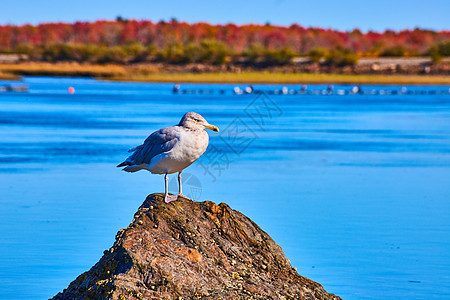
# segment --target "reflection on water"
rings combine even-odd
[[[172,94],[172,84],[117,83],[73,78],[24,78],[30,89],[29,93],[0,93],[0,174],[2,193],[0,204],[0,299],[41,299],[51,297],[95,263],[112,243],[117,230],[128,225],[135,211],[149,193],[163,191],[163,177],[142,172],[128,174],[114,167],[127,156],[127,149],[140,143],[154,130],[177,123],[186,111],[196,111],[221,128],[221,133],[210,132],[210,147],[205,155],[186,171],[199,181],[192,184],[201,199],[227,203],[252,218],[280,244],[299,273],[323,284],[327,290],[346,299],[441,299],[450,297],[450,183],[450,96],[445,94],[341,95],[266,95],[276,106],[270,118],[262,110],[263,122],[255,117],[255,95],[233,95],[233,85],[203,84],[181,85],[188,88],[213,90],[211,94]],[[446,86],[424,87],[416,86],[407,90],[449,90]],[[254,88],[265,91],[281,89],[281,86],[261,85]],[[66,93],[69,86],[76,87],[74,96]],[[347,85],[335,89],[351,89]],[[381,87],[371,86],[366,91]]]

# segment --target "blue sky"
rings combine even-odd
[[[412,29],[416,27],[438,30],[450,29],[450,0],[379,0],[375,1],[353,0],[310,0],[306,1],[284,0],[245,0],[215,1],[209,0],[191,1],[165,0],[161,1],[139,0],[118,1],[114,0],[105,1],[83,0],[69,1],[41,0],[27,1],[21,0],[5,1],[0,4],[0,24],[15,24],[53,22],[91,21],[101,19],[114,19],[119,15],[125,18],[142,19],[148,19],[154,21],[176,19],[183,21],[193,22],[204,21],[212,23],[225,23],[232,22],[240,24],[251,23],[264,23],[269,22],[273,24],[288,25],[295,23],[305,26],[315,26],[345,30],[358,28],[364,31],[371,30],[382,31],[386,29]]]

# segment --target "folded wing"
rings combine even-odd
[[[146,139],[142,145],[133,148],[128,151],[133,152],[125,161],[117,166],[118,167],[129,166],[123,170],[130,171],[136,171],[142,169],[137,166],[144,165],[148,165],[153,158],[158,155],[165,152],[171,151],[178,141],[179,136],[178,131],[178,126],[174,126],[161,129],[153,133]]]

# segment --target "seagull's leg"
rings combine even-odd
[[[164,199],[165,203],[169,203],[169,202],[177,200],[178,196],[174,195],[169,195],[168,192],[168,173],[166,170],[165,177],[165,195]]]
[[[179,190],[178,195],[182,196],[180,195],[182,195],[182,179],[181,172],[182,172],[181,170],[178,174],[178,176]]]
[[[166,171],[165,175],[164,180],[165,178],[165,193],[164,200],[167,204],[168,202],[167,203],[168,198],[167,200],[168,196],[168,174]]]
[[[178,178],[179,188],[178,196],[182,197],[186,199],[190,200],[192,200],[182,194],[182,177],[181,172],[182,172],[181,170],[178,174]]]

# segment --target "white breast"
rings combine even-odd
[[[203,130],[194,131],[188,130],[181,130],[179,136],[179,140],[171,151],[155,156],[149,165],[148,169],[150,172],[159,174],[179,172],[190,165],[202,155],[207,149],[209,138],[208,134]]]

